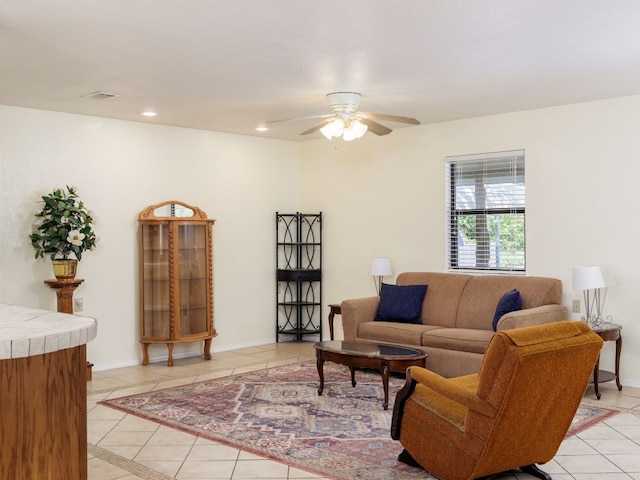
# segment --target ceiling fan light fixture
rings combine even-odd
[[[351,141],[355,139],[359,138],[367,131],[367,126],[362,124],[356,119],[350,122],[348,126],[344,129],[343,138],[344,141]]]
[[[345,129],[342,137],[345,142],[349,142],[355,139],[356,137],[354,131],[350,129]]]
[[[331,124],[329,123],[319,129],[323,136],[329,140],[331,140],[333,136],[331,132]]]
[[[345,120],[339,117],[338,117],[324,125],[324,126],[318,130],[328,139],[337,138],[342,137],[344,141],[351,141],[362,137],[366,133],[368,126],[362,123],[357,119],[350,120],[350,119]]]
[[[322,118],[322,120],[299,134],[308,135],[320,131],[324,137],[330,140],[336,137],[342,137],[346,142],[361,138],[367,131],[380,137],[392,133],[392,129],[378,122],[383,121],[413,125],[420,125],[420,121],[414,118],[389,114],[360,112],[358,110],[360,99],[360,94],[353,92],[334,92],[326,95],[331,113],[327,115],[319,115],[266,122],[271,123],[296,120],[305,120],[315,118]]]
[[[362,123],[358,120],[354,121],[353,121],[349,127],[349,129],[354,131],[355,137],[357,139],[361,138],[367,131],[368,130],[368,126]]]
[[[344,120],[341,118],[336,118],[336,119],[329,123],[330,129],[330,130],[332,137],[339,137],[343,135],[345,124]]]

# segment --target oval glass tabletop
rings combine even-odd
[[[319,342],[314,345],[315,348],[327,351],[340,352],[346,354],[357,355],[369,357],[377,357],[381,358],[390,357],[396,358],[403,357],[419,357],[428,355],[424,351],[417,349],[403,347],[387,344],[380,344],[364,342],[356,342],[350,341],[338,340],[336,341],[327,341]]]

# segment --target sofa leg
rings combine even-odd
[[[531,464],[529,465],[520,467],[521,471],[528,474],[540,479],[545,480],[552,480],[552,477],[547,473],[543,471],[535,464]]]
[[[401,453],[400,453],[397,460],[413,467],[419,468],[423,469],[423,468],[410,454],[406,449],[403,449]]]

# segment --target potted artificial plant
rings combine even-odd
[[[75,188],[67,186],[66,189],[56,189],[42,197],[42,208],[39,213],[35,213],[36,221],[34,231],[29,237],[35,252],[36,260],[49,254],[52,261],[55,277],[61,279],[75,278],[77,262],[81,260],[83,252],[95,249],[97,238],[93,230],[93,224],[94,220],[89,211],[78,197]]]

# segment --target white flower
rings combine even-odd
[[[85,237],[85,234],[80,232],[79,230],[73,230],[68,233],[67,241],[72,244],[76,246],[81,246]]]

